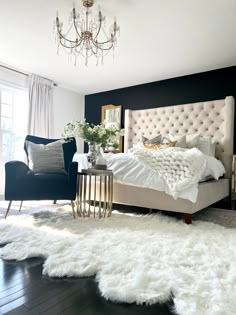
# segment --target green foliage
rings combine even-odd
[[[118,148],[118,141],[119,137],[123,135],[123,131],[124,130],[113,127],[106,128],[101,125],[97,125],[91,124],[87,122],[84,120],[85,121],[81,121],[71,122],[66,125],[63,136],[66,137],[78,137],[82,138],[85,142],[95,143],[101,145],[102,148],[109,147]]]

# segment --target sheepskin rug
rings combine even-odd
[[[158,302],[164,302],[173,297],[176,313],[180,315],[236,315],[236,229],[231,229],[208,222],[196,221],[191,225],[186,225],[181,221],[158,214],[141,216],[114,212],[109,219],[72,219],[71,210],[64,207],[54,212],[39,212],[32,215],[11,215],[5,220],[0,220],[0,244],[7,244],[0,249],[0,254],[3,259],[12,260],[23,260],[30,257],[44,257],[43,274],[53,277],[83,277],[95,275],[101,294],[107,299],[117,302],[122,302],[142,304],[152,304]]]

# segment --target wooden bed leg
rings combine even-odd
[[[186,213],[184,215],[184,220],[186,224],[192,224],[192,214]]]

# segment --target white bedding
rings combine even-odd
[[[198,182],[206,180],[211,178],[215,179],[219,179],[225,172],[224,166],[221,162],[214,158],[203,154],[197,149],[168,148],[164,150],[158,150],[153,154],[149,152],[142,154],[141,150],[132,150],[128,153],[113,154],[107,154],[105,155],[108,162],[108,168],[113,170],[115,181],[123,184],[149,188],[162,191],[176,198],[181,198],[196,202],[198,191]],[[177,186],[175,185],[171,185],[168,176],[160,168],[158,172],[158,167],[163,167],[163,163],[169,167],[173,167],[174,155],[177,160],[182,158],[188,161],[187,154],[191,161],[196,155],[196,160],[194,160],[195,168],[190,165],[189,172],[194,176],[182,176]],[[88,167],[88,164],[86,154],[75,154],[74,158],[79,164],[79,170]],[[167,156],[172,163],[166,163],[168,159]],[[154,155],[153,156],[150,164],[150,155]],[[147,159],[145,154],[149,155]],[[177,166],[177,171],[180,171]],[[176,163],[174,167],[176,168]]]

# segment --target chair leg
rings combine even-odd
[[[19,212],[21,212],[22,205],[23,203],[23,199],[20,204]]]
[[[71,200],[71,205],[73,213],[73,214],[74,220],[76,216],[75,215],[74,202],[75,201]]]
[[[12,202],[12,200],[10,200],[8,206],[5,216],[5,220],[7,217],[8,213],[9,213]]]

